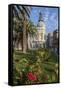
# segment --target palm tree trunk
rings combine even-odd
[[[23,24],[23,53],[26,53],[27,46],[27,42],[26,33],[26,19],[25,17]]]

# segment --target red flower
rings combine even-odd
[[[32,81],[35,81],[36,80],[36,76],[31,72],[30,71],[27,75],[28,79]]]

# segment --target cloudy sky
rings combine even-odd
[[[51,32],[58,28],[58,8],[53,8],[49,7],[51,8],[47,7],[33,7],[31,13],[30,18],[32,21],[32,23],[33,21],[36,26],[38,21],[39,15],[40,11],[41,12],[43,16],[44,21],[46,26],[46,32],[48,32],[46,33]]]

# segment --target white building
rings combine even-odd
[[[46,30],[44,21],[41,13],[39,14],[39,18],[37,26],[37,30],[36,35],[32,36],[34,37],[30,36],[28,38],[28,47],[29,49],[38,48],[43,47],[41,48],[45,47],[46,38],[45,37],[46,31],[45,33]]]

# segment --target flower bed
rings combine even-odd
[[[22,53],[22,51],[14,51],[13,58],[14,58],[13,63],[13,83],[14,85],[23,84],[34,84],[43,83],[47,83],[58,82],[58,56],[50,50],[46,49],[41,49],[37,50],[31,51],[33,50],[29,51],[28,50],[26,54]]]

